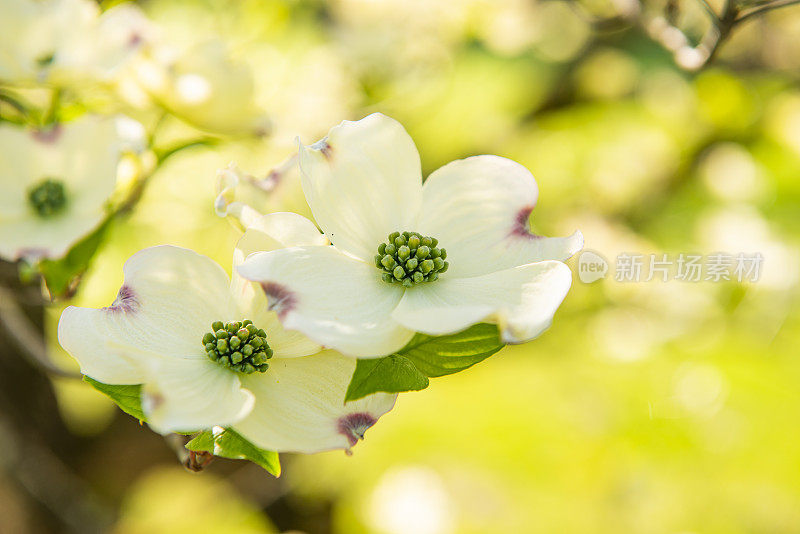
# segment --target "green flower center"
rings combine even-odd
[[[445,273],[449,265],[446,261],[446,249],[437,247],[437,239],[414,232],[395,232],[389,235],[386,243],[381,243],[378,247],[378,253],[375,257],[375,265],[383,271],[382,278],[384,282],[401,284],[408,289],[414,285],[437,280],[440,274]]]
[[[205,334],[201,340],[209,358],[214,361],[234,371],[250,374],[257,371],[262,373],[266,372],[269,366],[267,361],[274,355],[266,340],[265,330],[256,328],[250,320],[224,323],[220,321],[212,323],[212,331]]]
[[[32,207],[40,217],[46,218],[57,214],[62,211],[66,206],[67,201],[65,188],[62,181],[48,178],[28,189],[28,201]]]

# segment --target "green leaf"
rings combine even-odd
[[[231,429],[218,429],[203,431],[186,444],[186,449],[194,451],[205,451],[217,456],[234,459],[245,459],[255,463],[274,475],[279,477],[281,469],[277,453],[260,449]],[[141,385],[108,385],[84,375],[83,380],[110,398],[126,413],[142,421],[146,420],[141,407]]]
[[[504,345],[500,339],[497,326],[488,324],[477,324],[459,333],[443,336],[432,336],[417,334],[408,345],[396,353],[383,358],[358,360],[356,367],[345,397],[345,401],[355,400],[377,392],[397,393],[407,391],[416,391],[426,388],[429,383],[428,378],[443,376],[464,370],[498,352]]]
[[[398,353],[408,358],[420,372],[429,377],[437,377],[455,373],[464,370],[496,353],[505,346],[500,339],[496,325],[482,323],[473,326],[462,332],[445,336],[436,337],[418,334]]]
[[[278,453],[261,449],[252,444],[232,429],[223,429],[218,427],[214,429],[202,432],[185,445],[186,449],[197,452],[208,452],[216,456],[232,459],[241,459],[248,460],[258,465],[276,477],[280,476],[281,470]]]
[[[110,225],[111,218],[107,218],[96,230],[72,247],[64,257],[56,260],[45,259],[39,263],[38,267],[44,278],[48,290],[53,297],[63,297],[68,296],[74,291],[75,283],[88,268],[91,260],[100,245],[107,230]]]
[[[383,392],[394,393],[406,391],[415,391],[425,389],[429,383],[428,378],[417,369],[412,362],[398,354],[382,358],[372,359],[357,359],[357,365],[345,396],[345,401],[355,400],[377,392]]]
[[[110,385],[99,382],[87,376],[83,376],[83,380],[110,398],[126,413],[142,421],[146,421],[141,406],[141,385]]]

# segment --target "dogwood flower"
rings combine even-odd
[[[299,167],[296,154],[271,170],[263,177],[256,177],[240,170],[236,164],[232,163],[217,171],[216,188],[217,196],[214,202],[214,210],[219,217],[227,217],[240,229],[246,228],[263,214],[278,211],[290,211],[304,215],[310,215],[310,211],[303,195]]]
[[[120,96],[132,105],[145,108],[149,107],[155,102],[183,120],[201,129],[231,135],[246,135],[263,136],[270,128],[270,122],[264,111],[259,108],[255,100],[255,87],[252,73],[247,65],[232,59],[223,41],[213,40],[198,44],[184,50],[164,44],[155,45],[145,50],[129,70],[129,76],[122,76],[120,83]]]
[[[13,261],[20,258],[57,258],[64,255],[75,243],[94,229],[106,217],[106,204],[116,185],[118,163],[124,151],[137,142],[128,137],[131,119],[120,117],[103,117],[88,115],[69,123],[58,124],[48,131],[31,130],[11,124],[0,124],[0,257]]]
[[[344,396],[356,364],[352,359],[329,350],[320,352],[320,346],[298,333],[283,329],[274,312],[269,312],[259,287],[234,274],[232,281],[215,262],[192,251],[172,246],[161,246],[140,250],[125,263],[125,280],[112,306],[98,309],[69,307],[63,312],[58,329],[58,341],[80,364],[82,373],[106,384],[142,384],[142,408],[149,425],[158,432],[190,431],[229,426],[260,448],[281,452],[290,451],[308,453],[338,448],[349,449],[378,418],[393,407],[396,396],[382,393],[344,404]],[[325,240],[307,220],[295,225],[292,214],[267,215],[242,237],[234,261],[241,261],[251,246],[263,247],[318,244]]]
[[[496,321],[505,342],[518,343],[532,339],[548,328],[571,283],[571,271],[561,262],[582,248],[581,232],[562,238],[547,238],[531,233],[528,220],[538,198],[537,184],[528,170],[511,160],[494,156],[477,156],[455,161],[432,173],[423,186],[419,153],[400,123],[378,113],[356,122],[346,121],[330,130],[328,137],[310,146],[300,146],[300,164],[303,175],[303,188],[314,217],[333,246],[300,246],[254,254],[238,268],[241,276],[260,283],[286,329],[297,329],[319,343],[356,357],[375,357],[395,352],[406,344],[416,331],[436,336],[458,332],[479,321]]]
[[[97,3],[89,0],[5,0],[3,4],[3,15],[0,19],[0,80],[13,83],[52,82],[60,85],[72,82],[81,82],[87,79],[108,80],[155,32],[141,10],[129,4],[117,6],[101,14]]]

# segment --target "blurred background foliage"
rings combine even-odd
[[[634,9],[636,2],[529,0],[151,0],[138,3],[168,38],[187,50],[220,41],[253,79],[218,70],[208,48],[181,69],[206,77],[227,101],[225,110],[185,109],[197,127],[238,127],[254,118],[246,93],[271,117],[271,136],[182,151],[159,168],[130,218],[113,222],[72,304],[108,305],[121,283],[123,261],[140,248],[167,243],[194,248],[228,268],[237,232],[213,213],[215,170],[233,162],[261,176],[291,155],[296,137],[312,143],[339,121],[381,111],[401,121],[419,146],[425,174],[453,159],[484,152],[510,157],[530,168],[538,180],[541,201],[531,220],[536,232],[560,236],[581,228],[588,247],[612,261],[620,252],[667,253],[761,252],[766,257],[758,283],[615,282],[612,276],[588,286],[577,281],[549,332],[533,343],[506,349],[466,372],[433,382],[426,391],[406,394],[349,458],[341,453],[284,457],[284,474],[276,481],[253,465],[219,460],[199,476],[184,472],[162,438],[144,429],[84,383],[67,378],[54,379],[58,412],[77,443],[69,463],[96,498],[95,508],[119,534],[162,532],[269,532],[427,534],[524,532],[685,534],[790,533],[800,532],[800,392],[798,285],[800,222],[800,6],[771,11],[736,26],[705,66],[661,41],[664,20],[676,26],[690,43],[701,43],[712,23],[701,2],[684,0]],[[38,514],[11,475],[0,474],[0,532],[60,531],[55,520]],[[270,207],[308,212],[298,186],[290,181]],[[51,357],[63,367],[75,366],[54,340],[61,304],[47,310]],[[119,102],[136,103],[136,88],[120,87]],[[10,474],[15,457],[0,458]],[[711,2],[710,8],[724,14],[724,4]]]

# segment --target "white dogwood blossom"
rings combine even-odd
[[[106,384],[142,384],[142,408],[149,426],[160,433],[193,431],[229,426],[257,446],[267,450],[310,453],[330,449],[350,449],[379,418],[393,407],[396,396],[382,393],[344,404],[345,393],[355,367],[355,361],[331,350],[320,352],[321,347],[299,333],[283,329],[274,312],[268,311],[261,288],[234,274],[232,281],[215,262],[192,251],[172,246],[161,246],[140,250],[125,263],[125,281],[112,306],[98,309],[69,307],[63,312],[57,331],[60,344],[79,361],[83,374]],[[235,257],[236,263],[248,253],[251,246],[266,247],[319,244],[324,240],[314,226],[295,223],[292,214],[267,215],[243,236]]]
[[[214,203],[215,213],[221,217],[227,217],[236,226],[242,229],[247,227],[264,213],[279,211],[290,211],[310,217],[311,213],[303,194],[298,163],[296,154],[269,171],[260,178],[244,172],[234,163],[217,171],[215,188],[217,193]]]
[[[116,185],[118,167],[123,151],[133,149],[140,142],[130,138],[132,120],[124,117],[104,117],[88,115],[69,123],[58,124],[47,130],[33,130],[8,123],[0,125],[0,257],[12,261],[21,258],[57,258],[63,256],[74,244],[98,226],[107,214],[106,205]]]
[[[152,26],[139,8],[130,4],[118,5],[101,14],[97,3],[90,0],[2,0],[2,15],[0,19],[0,82],[20,84],[46,82],[60,84],[84,81],[88,79],[107,80],[155,33]]]
[[[433,172],[423,184],[419,154],[411,138],[397,121],[378,113],[356,122],[346,121],[332,129],[327,137],[312,145],[299,147],[304,192],[315,219],[333,246],[305,245],[253,254],[239,269],[241,275],[261,284],[286,328],[301,331],[319,343],[356,357],[375,357],[393,353],[405,345],[417,331],[435,336],[458,332],[481,320],[496,322],[506,343],[529,341],[546,330],[571,284],[571,270],[562,262],[583,247],[581,232],[562,238],[547,238],[531,233],[528,220],[538,198],[537,184],[528,170],[511,160],[494,156],[477,156],[455,161]]]

